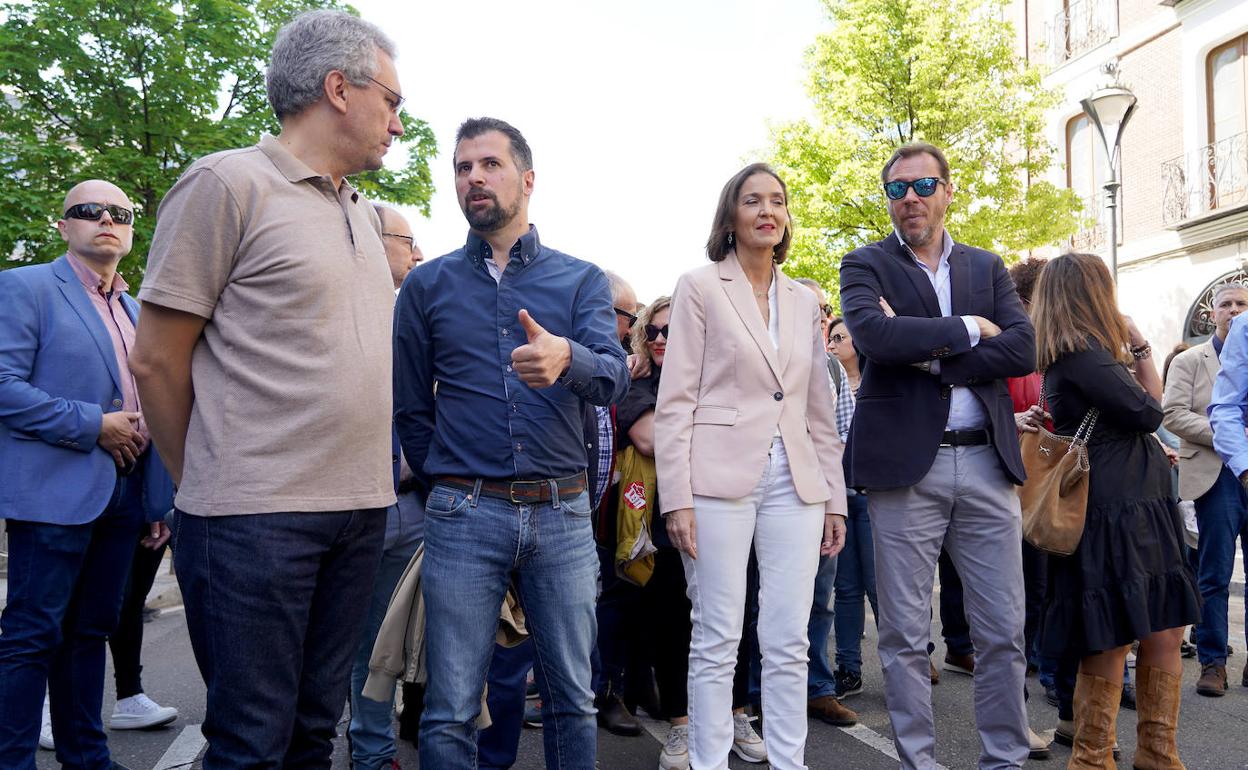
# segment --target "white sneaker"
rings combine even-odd
[[[55,750],[55,745],[51,726],[49,700],[45,694],[42,712],[41,727],[38,744],[40,749],[49,750]]]
[[[174,721],[178,716],[177,708],[160,706],[143,693],[139,694],[117,701],[110,722],[110,728],[115,730],[142,729],[164,725]]]
[[[732,750],[738,757],[747,762],[756,763],[767,761],[768,755],[762,738],[756,733],[751,724],[750,719],[745,713],[733,713],[734,735]]]
[[[659,770],[689,770],[690,764],[688,749],[688,724],[672,725],[670,729],[659,759]]]

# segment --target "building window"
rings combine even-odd
[[[1244,35],[1213,50],[1208,57],[1209,111],[1209,142],[1214,143],[1248,131],[1248,35]]]
[[[1083,203],[1084,213],[1092,222],[1087,227],[1072,236],[1071,245],[1075,250],[1096,251],[1105,245],[1105,233],[1101,223],[1105,201],[1102,186],[1105,180],[1106,168],[1105,153],[1100,139],[1086,114],[1081,114],[1068,122],[1066,130],[1067,186],[1078,195]]]

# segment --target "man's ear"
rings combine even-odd
[[[328,105],[334,110],[344,114],[347,110],[347,92],[350,86],[342,72],[332,69],[325,77],[323,84],[323,91]]]
[[[535,178],[535,171],[530,169],[525,171],[522,177],[524,189],[524,193],[527,195],[531,195],[533,191]]]

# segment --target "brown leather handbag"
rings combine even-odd
[[[1074,436],[1065,436],[1049,432],[1042,425],[1037,433],[1024,433],[1021,439],[1021,450],[1027,481],[1017,489],[1021,502],[1023,538],[1039,550],[1067,557],[1075,551],[1082,537],[1086,518],[1089,466],[1087,444],[1099,413],[1095,408],[1088,410]],[[1045,404],[1044,383],[1042,379],[1040,403]]]

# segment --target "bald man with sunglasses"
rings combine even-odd
[[[116,266],[132,249],[134,208],[124,191],[106,181],[92,180],[76,185],[65,197],[57,227],[68,248],[52,263],[0,271],[0,517],[7,520],[9,547],[7,604],[0,618],[0,768],[34,768],[44,690],[47,685],[58,758],[65,768],[121,768],[110,757],[101,717],[105,667],[104,643],[116,627],[139,532],[146,522],[144,545],[159,549],[169,537],[162,518],[172,505],[172,483],[151,446],[128,361],[139,310]]]

